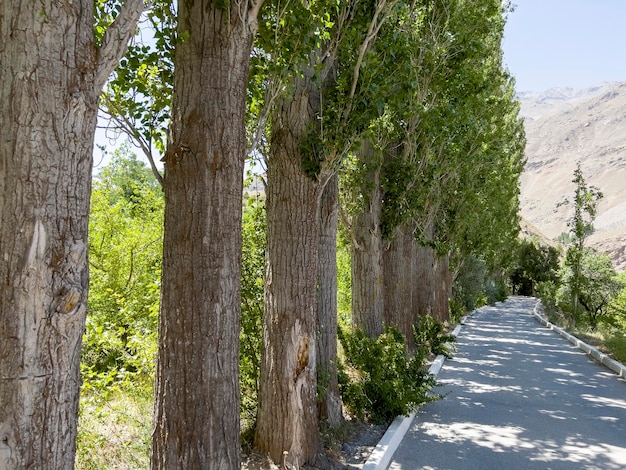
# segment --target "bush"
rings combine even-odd
[[[243,242],[242,261],[241,297],[240,362],[240,385],[242,432],[246,435],[251,435],[255,425],[258,398],[258,386],[261,357],[263,304],[264,300],[264,287],[263,283],[265,264],[266,232],[266,224],[264,200],[259,197],[250,197],[244,207],[242,233]]]
[[[626,364],[626,337],[623,332],[616,332],[612,337],[606,340],[605,344],[609,349],[614,358],[621,363]]]
[[[615,323],[615,302],[624,286],[624,281],[616,274],[609,255],[598,253],[595,249],[586,248],[581,251],[577,269],[574,269],[566,263],[563,269],[563,282],[558,294],[559,307],[570,317],[570,321],[577,325],[587,325],[593,330],[597,329],[600,323],[611,324]]]
[[[86,330],[83,341],[81,369],[85,390],[94,389],[110,393],[116,386],[139,381],[152,380],[156,353],[163,226],[163,195],[151,171],[123,146],[114,156],[110,165],[102,169],[94,184],[92,195],[89,234],[90,290]]]
[[[453,298],[456,304],[461,305],[465,312],[471,311],[489,302],[485,294],[485,278],[487,271],[486,263],[478,258],[471,256],[466,259],[461,268],[453,286]]]
[[[344,404],[352,414],[363,420],[367,419],[377,424],[387,423],[399,415],[407,415],[426,402],[432,401],[435,397],[429,396],[428,392],[435,384],[435,378],[425,370],[424,365],[426,357],[425,348],[418,348],[414,356],[407,359],[405,338],[395,327],[385,326],[384,333],[377,338],[369,338],[361,328],[348,333],[340,327],[339,336],[345,355],[345,362],[340,362],[339,373],[340,389]]]
[[[154,367],[157,347],[157,323],[159,304],[163,223],[163,195],[153,175],[125,146],[114,154],[111,164],[102,169],[94,183],[89,228],[90,294],[81,361],[81,375],[83,382],[81,390],[76,465],[78,469],[112,468],[146,468],[149,462]]]
[[[487,304],[493,305],[497,302],[501,302],[506,300],[511,290],[504,280],[498,279],[489,279],[485,287],[485,291],[487,299]]]
[[[452,345],[457,339],[451,334],[446,333],[445,325],[429,315],[420,316],[419,322],[413,328],[413,334],[417,348],[421,349],[423,354],[443,355],[447,358],[451,358],[452,354]]]

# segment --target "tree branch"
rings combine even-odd
[[[261,7],[265,0],[251,0],[249,3],[249,7],[247,17],[247,24],[249,28],[251,28],[254,33],[258,30],[258,17]]]
[[[128,43],[134,34],[137,23],[142,12],[146,10],[146,6],[143,0],[126,0],[123,4],[120,12],[113,22],[107,29],[105,33],[99,50],[95,81],[95,87],[98,92],[102,89],[110,74],[118,64],[119,61],[126,51]]]
[[[102,93],[101,98],[106,104],[106,109],[101,109],[109,118],[112,121],[116,124],[118,129],[129,137],[133,143],[141,149],[148,160],[153,173],[160,185],[163,186],[163,177],[160,173],[155,163],[152,148],[151,141],[143,137],[134,124],[130,121],[128,117],[106,93]]]
[[[347,108],[344,114],[344,124],[347,120],[352,108],[352,101],[355,95],[361,68],[365,55],[370,49],[374,42],[382,26],[397,4],[399,0],[391,0],[388,4],[386,0],[380,0],[377,4],[365,38],[362,44],[360,45],[356,63],[353,71],[353,75]]]

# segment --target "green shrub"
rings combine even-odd
[[[621,363],[626,364],[626,337],[624,332],[615,332],[613,336],[606,340],[605,344],[609,349],[614,358]]]
[[[485,295],[487,299],[487,304],[493,305],[497,302],[501,302],[506,300],[511,290],[504,280],[498,279],[490,279],[486,282],[485,289]]]
[[[558,284],[550,281],[542,281],[537,284],[536,291],[537,297],[540,299],[548,314],[549,315],[556,311],[557,307],[557,298]]]
[[[116,151],[110,164],[102,169],[95,180],[92,194],[89,233],[90,288],[87,318],[81,360],[82,385],[80,403],[76,465],[79,469],[125,468],[148,468],[149,460],[154,370],[157,345],[157,328],[159,304],[163,223],[163,197],[161,189],[149,169],[125,146]]]
[[[467,312],[464,306],[460,300],[456,297],[452,297],[449,301],[450,319],[451,323],[459,323],[462,318]]]
[[[465,311],[471,311],[489,302],[485,294],[485,279],[487,271],[487,267],[483,260],[470,256],[464,262],[457,276],[453,286],[453,298],[455,302],[462,306]]]
[[[358,419],[366,419],[378,424],[389,422],[399,415],[407,415],[423,404],[434,399],[428,392],[435,384],[434,377],[427,372],[424,366],[426,356],[424,348],[418,348],[414,356],[407,359],[405,338],[395,327],[385,326],[384,333],[377,338],[369,338],[361,328],[348,333],[340,327],[339,336],[345,355],[345,362],[340,363],[339,373],[340,389],[344,404]]]
[[[136,381],[152,380],[156,353],[163,226],[163,195],[152,173],[127,147],[122,147],[115,154],[110,164],[102,169],[95,181],[92,193],[89,233],[90,288],[86,329],[83,341],[81,368],[84,390],[111,392],[118,386]]]
[[[413,333],[416,346],[425,354],[443,355],[447,358],[451,357],[453,352],[452,345],[457,339],[451,334],[446,333],[445,325],[429,315],[420,316],[419,321],[413,328]]]
[[[264,300],[264,280],[266,237],[266,224],[264,200],[259,197],[250,197],[244,207],[242,233],[243,242],[242,261],[241,297],[240,364],[240,377],[242,433],[246,436],[251,436],[255,426],[258,395],[258,385],[261,357],[263,304]]]

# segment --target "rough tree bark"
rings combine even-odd
[[[413,231],[410,225],[402,225],[396,229],[393,237],[389,242],[388,248],[383,252],[384,304],[384,322],[394,325],[406,336],[408,348],[413,348],[413,335],[412,330],[414,309],[413,300],[413,287],[416,281],[413,270]]]
[[[359,212],[352,217],[351,224],[352,316],[354,326],[362,329],[371,337],[376,337],[383,332],[383,306],[384,302],[383,285],[382,242],[380,225],[381,207],[380,164],[376,164],[377,157],[370,141],[366,137],[363,141],[358,153],[359,159],[368,170],[363,187],[358,189],[362,194],[363,206]]]
[[[328,182],[322,195],[319,212],[319,225],[320,229],[318,263],[318,309],[317,324],[318,346],[317,350],[318,388],[323,391],[318,398],[319,418],[326,421],[332,428],[340,425],[343,420],[341,398],[339,392],[337,368],[337,258],[338,201],[339,197],[338,177],[336,173]]]
[[[74,468],[80,382],[79,367],[88,293],[87,235],[91,182],[93,142],[96,123],[98,97],[107,78],[123,53],[143,7],[142,0],[127,1],[99,47],[95,44],[93,0],[47,0],[36,2],[29,0],[0,1],[0,382],[0,469],[57,469]]]
[[[432,247],[416,246],[414,263],[416,279],[414,293],[414,297],[416,309],[416,315],[426,315],[433,316],[434,308],[433,302],[435,294],[434,289],[435,274],[434,273],[434,251]]]
[[[449,320],[449,299],[451,295],[451,275],[449,269],[449,256],[439,254],[433,247],[420,245],[414,240],[414,267],[415,279],[413,299],[415,305],[413,322],[419,322],[418,315],[429,315],[442,322]],[[431,240],[435,237],[434,221],[429,221],[423,234]]]
[[[318,420],[316,394],[317,380],[316,356],[317,276],[319,235],[318,218],[320,184],[304,171],[300,142],[319,109],[319,95],[309,77],[296,79],[296,90],[292,97],[283,99],[275,113],[272,125],[271,148],[267,164],[267,267],[265,283],[265,310],[263,322],[263,348],[259,394],[259,407],[254,447],[268,454],[276,462],[294,468],[314,460],[318,447]]]
[[[214,2],[210,0],[185,0],[178,3],[179,34],[188,38],[179,43],[176,51],[171,133],[165,158],[165,221],[161,307],[155,393],[156,397],[151,464],[153,468],[240,469],[238,356],[240,321],[241,231],[243,172],[246,149],[245,130],[245,104],[250,52],[260,3],[249,1]]]

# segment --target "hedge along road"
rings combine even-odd
[[[424,406],[414,419],[409,430],[396,451],[388,468],[394,470],[437,469],[515,470],[520,469],[626,469],[626,383],[610,370],[594,362],[580,350],[551,330],[539,324],[531,315],[536,299],[514,297],[496,306],[481,308],[467,319],[457,339],[458,351],[453,359],[446,361],[438,376],[441,386],[435,390],[446,397]]]

